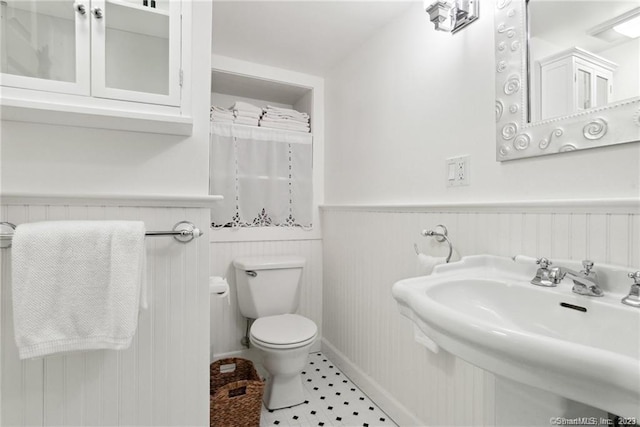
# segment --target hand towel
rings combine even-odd
[[[145,305],[144,285],[145,251],[144,239],[145,234],[144,223],[135,221],[56,221],[24,224],[17,227],[13,238],[12,261],[12,282],[15,336],[20,359],[24,359],[71,351],[99,349],[128,349],[137,326],[140,305]]]
[[[442,264],[446,263],[446,257],[435,257],[427,255],[421,253],[417,255],[417,264],[416,268],[418,275],[430,275],[436,265]]]

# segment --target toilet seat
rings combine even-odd
[[[283,315],[268,316],[257,319],[252,325],[250,333],[251,340],[257,344],[268,348],[279,349],[288,349],[302,347],[312,342],[317,336],[317,325],[312,321],[302,316],[294,314],[281,314]]]

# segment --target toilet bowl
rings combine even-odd
[[[250,339],[251,344],[262,352],[263,360],[263,365],[269,376],[263,398],[264,403],[267,408],[273,410],[297,405],[304,402],[304,396],[301,372],[305,366],[309,350],[317,337],[317,327],[314,322],[302,316],[294,314],[284,314],[260,318],[255,321],[251,328]]]

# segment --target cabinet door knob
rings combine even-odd
[[[100,8],[93,8],[92,11],[93,14],[96,19],[101,19],[104,15],[103,10]]]
[[[77,13],[78,13],[81,15],[85,15],[86,13],[86,8],[84,4],[82,4],[76,3],[74,6],[75,9]]]

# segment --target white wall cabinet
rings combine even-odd
[[[69,110],[69,105],[86,107],[88,112],[98,116],[101,110],[137,112],[144,115],[146,111],[163,115],[176,116],[176,122],[183,126],[184,120],[180,119],[183,78],[182,69],[183,56],[181,26],[181,0],[156,0],[157,7],[143,6],[143,0],[67,0],[7,0],[1,2],[0,37],[0,75],[3,88],[3,107],[8,106],[8,117],[3,117],[10,120],[25,114],[25,105],[32,105],[34,110],[47,110],[47,102],[55,112]],[[153,107],[145,109],[131,105],[132,102]],[[52,96],[53,92],[77,97]],[[10,109],[17,106],[21,109],[19,115]],[[119,105],[110,101],[127,101]]]
[[[540,116],[541,120],[563,116],[598,107],[608,105],[613,89],[613,75],[618,65],[610,61],[579,48],[572,48],[540,61]]]

